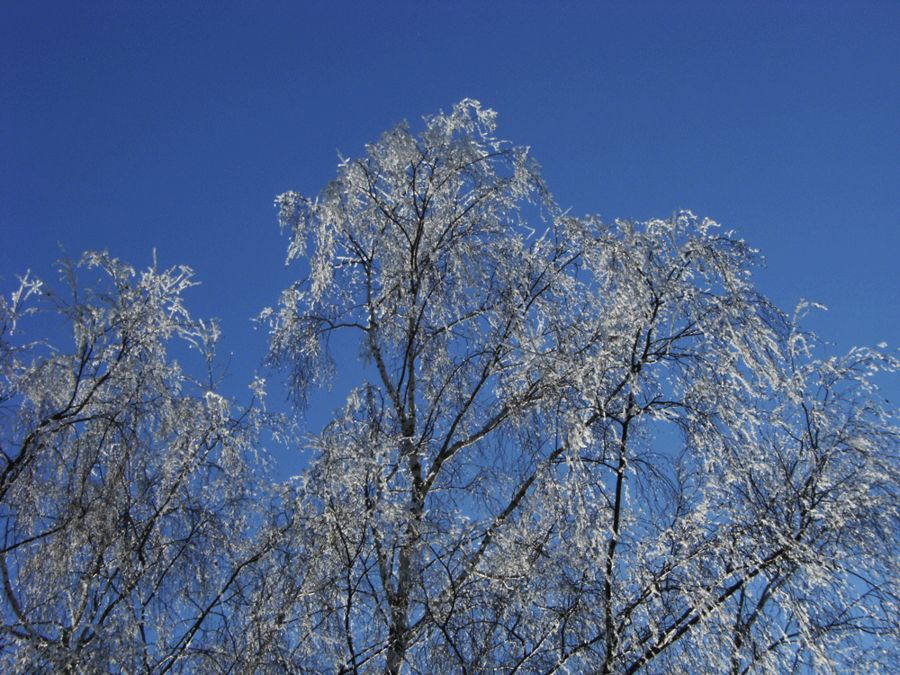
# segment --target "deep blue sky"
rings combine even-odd
[[[46,276],[60,243],[73,257],[86,248],[105,248],[141,267],[149,263],[154,246],[162,264],[187,263],[204,283],[187,296],[195,314],[222,318],[225,352],[235,351],[231,382],[242,393],[266,346],[249,321],[293,276],[283,268],[286,245],[277,228],[272,197],[288,188],[314,194],[333,176],[338,152],[351,156],[403,118],[413,121],[470,96],[499,111],[500,136],[531,146],[559,203],[578,213],[598,212],[607,219],[664,216],[681,207],[715,218],[762,250],[769,266],[758,274],[761,287],[787,309],[803,296],[831,307],[812,323],[841,350],[855,344],[898,341],[900,297],[896,259],[900,246],[900,7],[897,2],[620,2],[292,2],[288,3],[160,2],[30,2],[3,2],[0,17],[0,286],[7,293],[16,274],[29,267]]]

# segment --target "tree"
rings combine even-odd
[[[429,120],[419,136],[402,124],[368,147],[363,158],[341,162],[336,179],[314,200],[289,191],[278,199],[282,225],[292,233],[288,259],[308,258],[310,278],[286,290],[272,319],[272,362],[289,368],[298,398],[332,370],[326,346],[337,330],[357,334],[367,368],[345,409],[313,443],[317,454],[293,507],[304,523],[293,545],[313,547],[294,614],[318,617],[319,624],[300,639],[319,664],[349,670],[591,672],[826,669],[859,661],[897,667],[897,429],[872,388],[872,374],[896,363],[878,352],[858,349],[842,358],[815,359],[814,340],[754,289],[749,278],[755,255],[743,242],[686,212],[645,223],[604,222],[562,214],[552,201],[527,150],[496,139],[494,113],[469,100]]]
[[[4,428],[2,480],[4,627],[3,659],[11,671],[42,662],[73,670],[296,672],[612,672],[836,670],[862,662],[885,672],[900,668],[897,556],[900,472],[895,414],[880,397],[874,382],[898,364],[882,350],[858,349],[836,358],[799,325],[807,306],[788,316],[755,290],[750,277],[756,254],[743,241],[686,211],[641,224],[572,216],[556,206],[529,152],[495,137],[495,113],[469,99],[427,120],[420,134],[401,124],[366,149],[365,157],[340,161],[337,177],[314,199],[289,192],[277,198],[282,226],[291,232],[288,259],[306,262],[309,273],[261,315],[271,328],[270,365],[286,371],[299,409],[313,389],[354,368],[358,379],[341,412],[306,444],[313,454],[308,469],[284,485],[268,485],[256,469],[264,411],[236,406],[187,376],[168,353],[177,340],[198,348],[212,362],[215,327],[189,318],[181,301],[188,270],[134,272],[106,255],[84,259],[107,277],[106,288],[51,302],[74,328],[75,351],[51,351],[8,337],[41,287],[27,278],[3,309],[2,396],[13,422]],[[340,332],[359,343],[359,361],[331,358],[329,344]]]
[[[3,537],[0,561],[4,606],[0,656],[5,672],[95,672],[101,670],[131,672],[194,668],[227,647],[229,619],[219,614],[224,595],[236,593],[261,555],[255,538],[254,459],[260,412],[248,409],[233,417],[233,406],[214,391],[212,382],[193,381],[168,354],[187,345],[201,353],[211,367],[217,326],[191,319],[182,302],[182,292],[193,284],[189,268],[149,269],[136,277],[134,269],[104,254],[88,254],[76,265],[63,265],[70,287],[68,295],[58,295],[39,281],[26,277],[10,300],[0,304],[0,403],[4,404],[0,490]],[[22,343],[23,325],[40,309],[48,326],[71,329],[74,349],[53,348],[48,342]],[[96,285],[84,289],[77,276],[92,276]]]

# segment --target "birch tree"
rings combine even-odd
[[[30,276],[0,306],[0,397],[3,419],[0,464],[0,520],[3,530],[0,564],[3,604],[0,662],[5,672],[153,672],[210,670],[229,649],[230,618],[223,611],[229,597],[239,593],[248,573],[265,552],[255,535],[260,517],[254,505],[256,479],[256,433],[261,419],[257,410],[239,410],[215,392],[212,371],[217,326],[190,318],[181,294],[194,283],[188,268],[136,270],[105,254],[88,254],[77,264],[63,265],[68,289],[60,293]],[[201,374],[196,380],[184,370],[171,352],[200,356]],[[36,323],[52,330],[60,339],[29,340]]]
[[[337,177],[315,198],[288,191],[277,199],[282,225],[291,234],[287,260],[304,260],[310,275],[284,291],[277,308],[263,312],[272,325],[271,363],[286,368],[298,401],[348,363],[329,356],[329,342],[342,330],[359,340],[359,379],[343,410],[311,443],[316,456],[295,492],[292,508],[302,526],[292,536],[293,555],[309,563],[283,572],[294,596],[282,598],[281,612],[307,619],[276,648],[293,655],[295,666],[359,672],[655,672],[837,670],[862,661],[890,671],[897,668],[897,432],[893,412],[877,396],[872,377],[896,367],[892,357],[859,348],[842,357],[821,357],[816,339],[754,289],[751,278],[756,252],[713,222],[685,212],[643,224],[574,217],[557,209],[528,150],[497,139],[494,113],[467,99],[447,113],[427,118],[420,134],[402,124],[338,167]]]
[[[94,253],[64,268],[68,291],[60,293],[28,275],[0,303],[0,519],[2,523],[0,665],[9,672],[327,672],[446,673],[827,672],[900,670],[898,547],[900,467],[896,413],[875,385],[894,375],[898,363],[884,346],[838,354],[802,327],[808,304],[786,314],[756,289],[751,276],[758,254],[734,234],[687,211],[641,223],[576,216],[557,207],[529,150],[498,138],[494,112],[469,99],[414,129],[403,123],[337,167],[337,177],[314,197],[288,191],[277,199],[281,224],[289,235],[288,259],[301,275],[261,317],[270,330],[269,364],[285,373],[299,413],[321,386],[347,386],[345,402],[319,433],[293,443],[310,456],[308,468],[280,485],[267,477],[259,432],[272,429],[257,379],[251,405],[241,407],[216,391],[216,324],[192,318],[182,298],[193,282],[189,268],[136,270],[109,255]]]

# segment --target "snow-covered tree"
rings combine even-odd
[[[0,639],[0,661],[5,672],[160,672],[200,668],[229,647],[229,619],[221,611],[228,597],[239,592],[248,574],[267,548],[257,534],[263,522],[254,504],[256,431],[261,417],[255,409],[239,411],[213,390],[213,381],[191,379],[169,352],[198,352],[211,367],[217,326],[190,318],[180,296],[192,283],[189,268],[149,269],[141,273],[104,254],[88,254],[76,265],[63,266],[70,285],[62,295],[29,277],[0,306],[0,413],[3,417],[0,464],[0,575],[3,591],[3,630]],[[39,323],[59,335],[70,334],[57,342],[28,340],[30,324]]]
[[[135,270],[107,255],[91,254],[67,269],[70,291],[60,296],[29,276],[0,305],[0,492],[2,611],[0,662],[7,672],[599,672],[840,672],[863,665],[875,673],[900,671],[899,547],[900,463],[896,414],[874,386],[898,365],[882,347],[835,356],[801,325],[807,304],[786,315],[755,289],[751,276],[757,254],[732,234],[688,212],[640,223],[574,216],[556,206],[529,151],[497,138],[494,113],[466,99],[416,132],[404,124],[388,132],[359,158],[340,161],[336,178],[314,198],[288,192],[277,198],[282,226],[290,233],[288,256],[305,275],[261,315],[271,330],[270,364],[286,373],[299,410],[318,387],[354,380],[341,411],[305,444],[309,467],[284,485],[268,482],[258,438],[268,419],[257,403],[243,408],[216,393],[213,355],[218,329],[187,314],[181,295],[192,283],[188,268]],[[28,337],[34,325],[71,331],[70,346]],[[206,376],[180,364],[199,354]]]
[[[898,484],[897,428],[872,385],[873,374],[896,364],[877,351],[856,349],[845,357],[819,358],[815,341],[752,287],[753,250],[713,223],[683,211],[667,219],[634,224],[573,217],[556,208],[527,149],[497,139],[494,113],[468,99],[427,121],[421,134],[402,124],[368,147],[363,158],[342,160],[336,178],[314,199],[291,192],[279,196],[281,222],[291,235],[288,258],[308,260],[309,277],[283,292],[278,308],[264,312],[272,324],[272,362],[288,368],[298,399],[349,364],[329,359],[329,339],[340,330],[359,338],[359,382],[342,411],[313,442],[315,458],[295,493],[295,554],[305,565],[285,567],[292,594],[279,610],[303,625],[280,645],[296,667],[391,672],[676,672],[823,669],[864,662],[890,670],[898,664],[897,552]]]

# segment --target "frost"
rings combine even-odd
[[[75,291],[63,302],[27,275],[0,306],[0,401],[5,405],[0,476],[5,538],[0,558],[5,629],[0,658],[4,671],[117,672],[759,672],[897,670],[900,476],[897,417],[875,385],[899,367],[884,345],[823,355],[822,341],[802,326],[811,302],[784,313],[751,285],[758,252],[713,221],[688,211],[644,222],[574,216],[555,205],[529,149],[498,138],[496,113],[468,98],[415,128],[401,123],[354,157],[340,158],[335,178],[315,197],[287,191],[275,200],[288,243],[287,260],[308,262],[309,276],[291,285],[257,317],[271,337],[268,364],[286,374],[299,408],[319,386],[351,382],[344,405],[320,432],[298,439],[293,423],[265,411],[266,379],[254,377],[248,406],[224,397],[214,386],[217,323],[192,318],[181,295],[195,283],[189,268],[135,270],[102,252],[65,269]],[[74,346],[27,344],[19,335],[36,304],[71,323]],[[307,469],[279,485],[262,480],[267,462],[259,434],[305,453]],[[169,358],[171,344],[191,345],[205,376]],[[87,292],[75,283],[85,273],[95,274]]]

